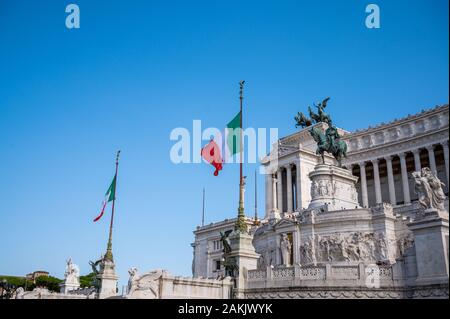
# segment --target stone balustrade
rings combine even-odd
[[[303,266],[297,265],[288,267],[280,266],[274,268],[270,267],[264,269],[248,270],[246,274],[246,289],[273,288],[290,286],[294,287],[298,286],[311,287],[328,287],[332,286],[337,287],[354,287],[356,286],[369,288],[384,287],[399,287],[404,283],[401,266],[396,264],[392,265],[380,266],[362,263],[356,264],[344,264],[323,264],[315,266]]]

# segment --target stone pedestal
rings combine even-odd
[[[115,265],[113,261],[103,260],[100,265],[100,270],[98,276],[97,274],[97,278],[100,284],[99,291],[99,299],[103,299],[118,295],[117,294],[117,283],[119,278],[116,274],[115,269]]]
[[[309,173],[309,177],[311,180],[311,201],[307,209],[312,209],[322,207],[326,210],[331,211],[360,208],[359,207],[357,192],[355,185],[358,178],[352,175],[352,171],[332,165],[320,164],[315,167],[314,171]]]
[[[61,284],[60,285],[60,293],[65,294],[66,294],[70,291],[79,289],[80,288],[80,284],[75,282],[65,282]]]
[[[433,209],[425,211],[419,218],[408,224],[408,227],[414,232],[417,267],[417,274],[416,285],[440,284],[444,283],[448,284],[449,278],[449,222],[448,215]]]
[[[231,251],[229,255],[230,258],[234,258],[238,267],[238,272],[235,278],[236,282],[236,290],[235,298],[243,298],[243,293],[245,286],[246,275],[248,270],[257,269],[257,261],[260,255],[255,252],[255,249],[252,243],[253,237],[249,234],[233,231],[229,236]]]

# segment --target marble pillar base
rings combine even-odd
[[[310,209],[324,207],[326,211],[334,211],[339,210],[360,208],[358,201],[357,191],[355,185],[358,179],[358,178],[354,176],[350,170],[331,165],[323,164],[318,164],[313,171],[309,173],[309,177],[311,180],[311,201],[308,207]]]
[[[238,273],[235,279],[236,284],[235,295],[236,298],[243,298],[244,294],[246,275],[247,271],[250,270],[257,269],[257,262],[260,256],[260,255],[256,253],[252,242],[253,238],[251,235],[234,231],[229,235],[231,250],[230,257],[235,259],[238,266]]]
[[[66,294],[70,291],[79,289],[80,288],[80,284],[78,283],[70,283],[62,282],[64,283],[60,284],[60,293],[65,294]]]
[[[100,281],[99,295],[99,299],[103,299],[115,296],[117,295],[117,290],[118,276],[116,275],[114,262],[105,260],[100,264],[100,271],[96,278]]]
[[[412,222],[408,224],[409,229],[414,233],[417,268],[417,274],[416,285],[422,285],[448,283],[449,279],[449,258],[448,254],[449,248],[449,224],[448,213],[432,209],[428,209]]]

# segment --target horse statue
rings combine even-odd
[[[324,111],[330,98],[328,97],[325,99],[316,105],[317,104],[313,104],[318,110],[317,114],[313,111],[311,107],[308,107],[309,112],[311,119],[312,119],[317,123],[321,122],[328,123],[328,125],[331,120],[330,116]]]
[[[321,156],[323,165],[325,163],[324,156],[324,152],[331,153],[338,162],[339,167],[343,166],[342,165],[342,159],[347,157],[347,146],[345,142],[340,140],[340,137],[335,126],[331,126],[326,130],[325,134],[320,130],[314,127],[309,130],[311,135],[317,144],[316,154]]]
[[[340,168],[342,165],[342,159],[347,157],[347,146],[345,142],[340,139],[341,137],[337,129],[333,124],[331,117],[324,111],[330,98],[328,97],[318,104],[313,104],[317,109],[319,113],[315,113],[309,105],[308,108],[309,114],[311,119],[309,119],[300,111],[295,118],[297,122],[296,127],[301,126],[303,127],[311,125],[313,120],[315,124],[322,122],[328,124],[328,127],[324,133],[319,129],[315,127],[310,128],[309,132],[317,144],[316,154],[322,156],[322,163],[325,163],[324,156],[324,152],[331,153],[338,162]]]
[[[294,117],[295,122],[296,120],[296,124],[295,126],[296,128],[300,126],[303,128],[307,127],[312,125],[312,120],[306,117],[302,112],[298,112],[297,116]]]
[[[321,156],[323,164],[324,162],[325,164],[324,157],[324,152],[328,150],[329,147],[325,135],[318,129],[314,127],[312,127],[309,131],[314,140],[316,141],[317,145],[316,154]]]
[[[308,106],[308,109],[310,117],[315,123],[317,123],[321,122],[320,117],[319,115],[314,112],[310,106]]]

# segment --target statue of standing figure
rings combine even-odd
[[[419,196],[418,202],[423,209],[436,209],[439,211],[445,211],[444,202],[446,198],[445,194],[441,186],[445,186],[433,173],[428,167],[424,167],[419,171],[413,172],[412,175],[414,179],[416,192]]]
[[[65,276],[65,283],[75,284],[79,284],[79,275],[80,275],[78,266],[73,263],[71,258],[69,258],[66,262],[66,268],[64,276]]]
[[[222,243],[223,247],[222,264],[224,267],[225,272],[225,276],[228,276],[233,277],[237,276],[239,268],[237,264],[236,259],[235,257],[231,257],[230,254],[232,250],[230,243],[229,235],[232,231],[228,231],[224,233],[220,232],[220,236],[221,236],[220,240]]]
[[[301,245],[300,249],[301,261],[302,264],[306,264],[311,263],[315,265],[316,264],[316,260],[313,243],[312,239],[308,239]]]
[[[281,252],[283,265],[285,266],[289,266],[291,265],[290,258],[292,250],[292,244],[291,244],[287,235],[288,234],[282,234],[282,237],[280,245]]]

